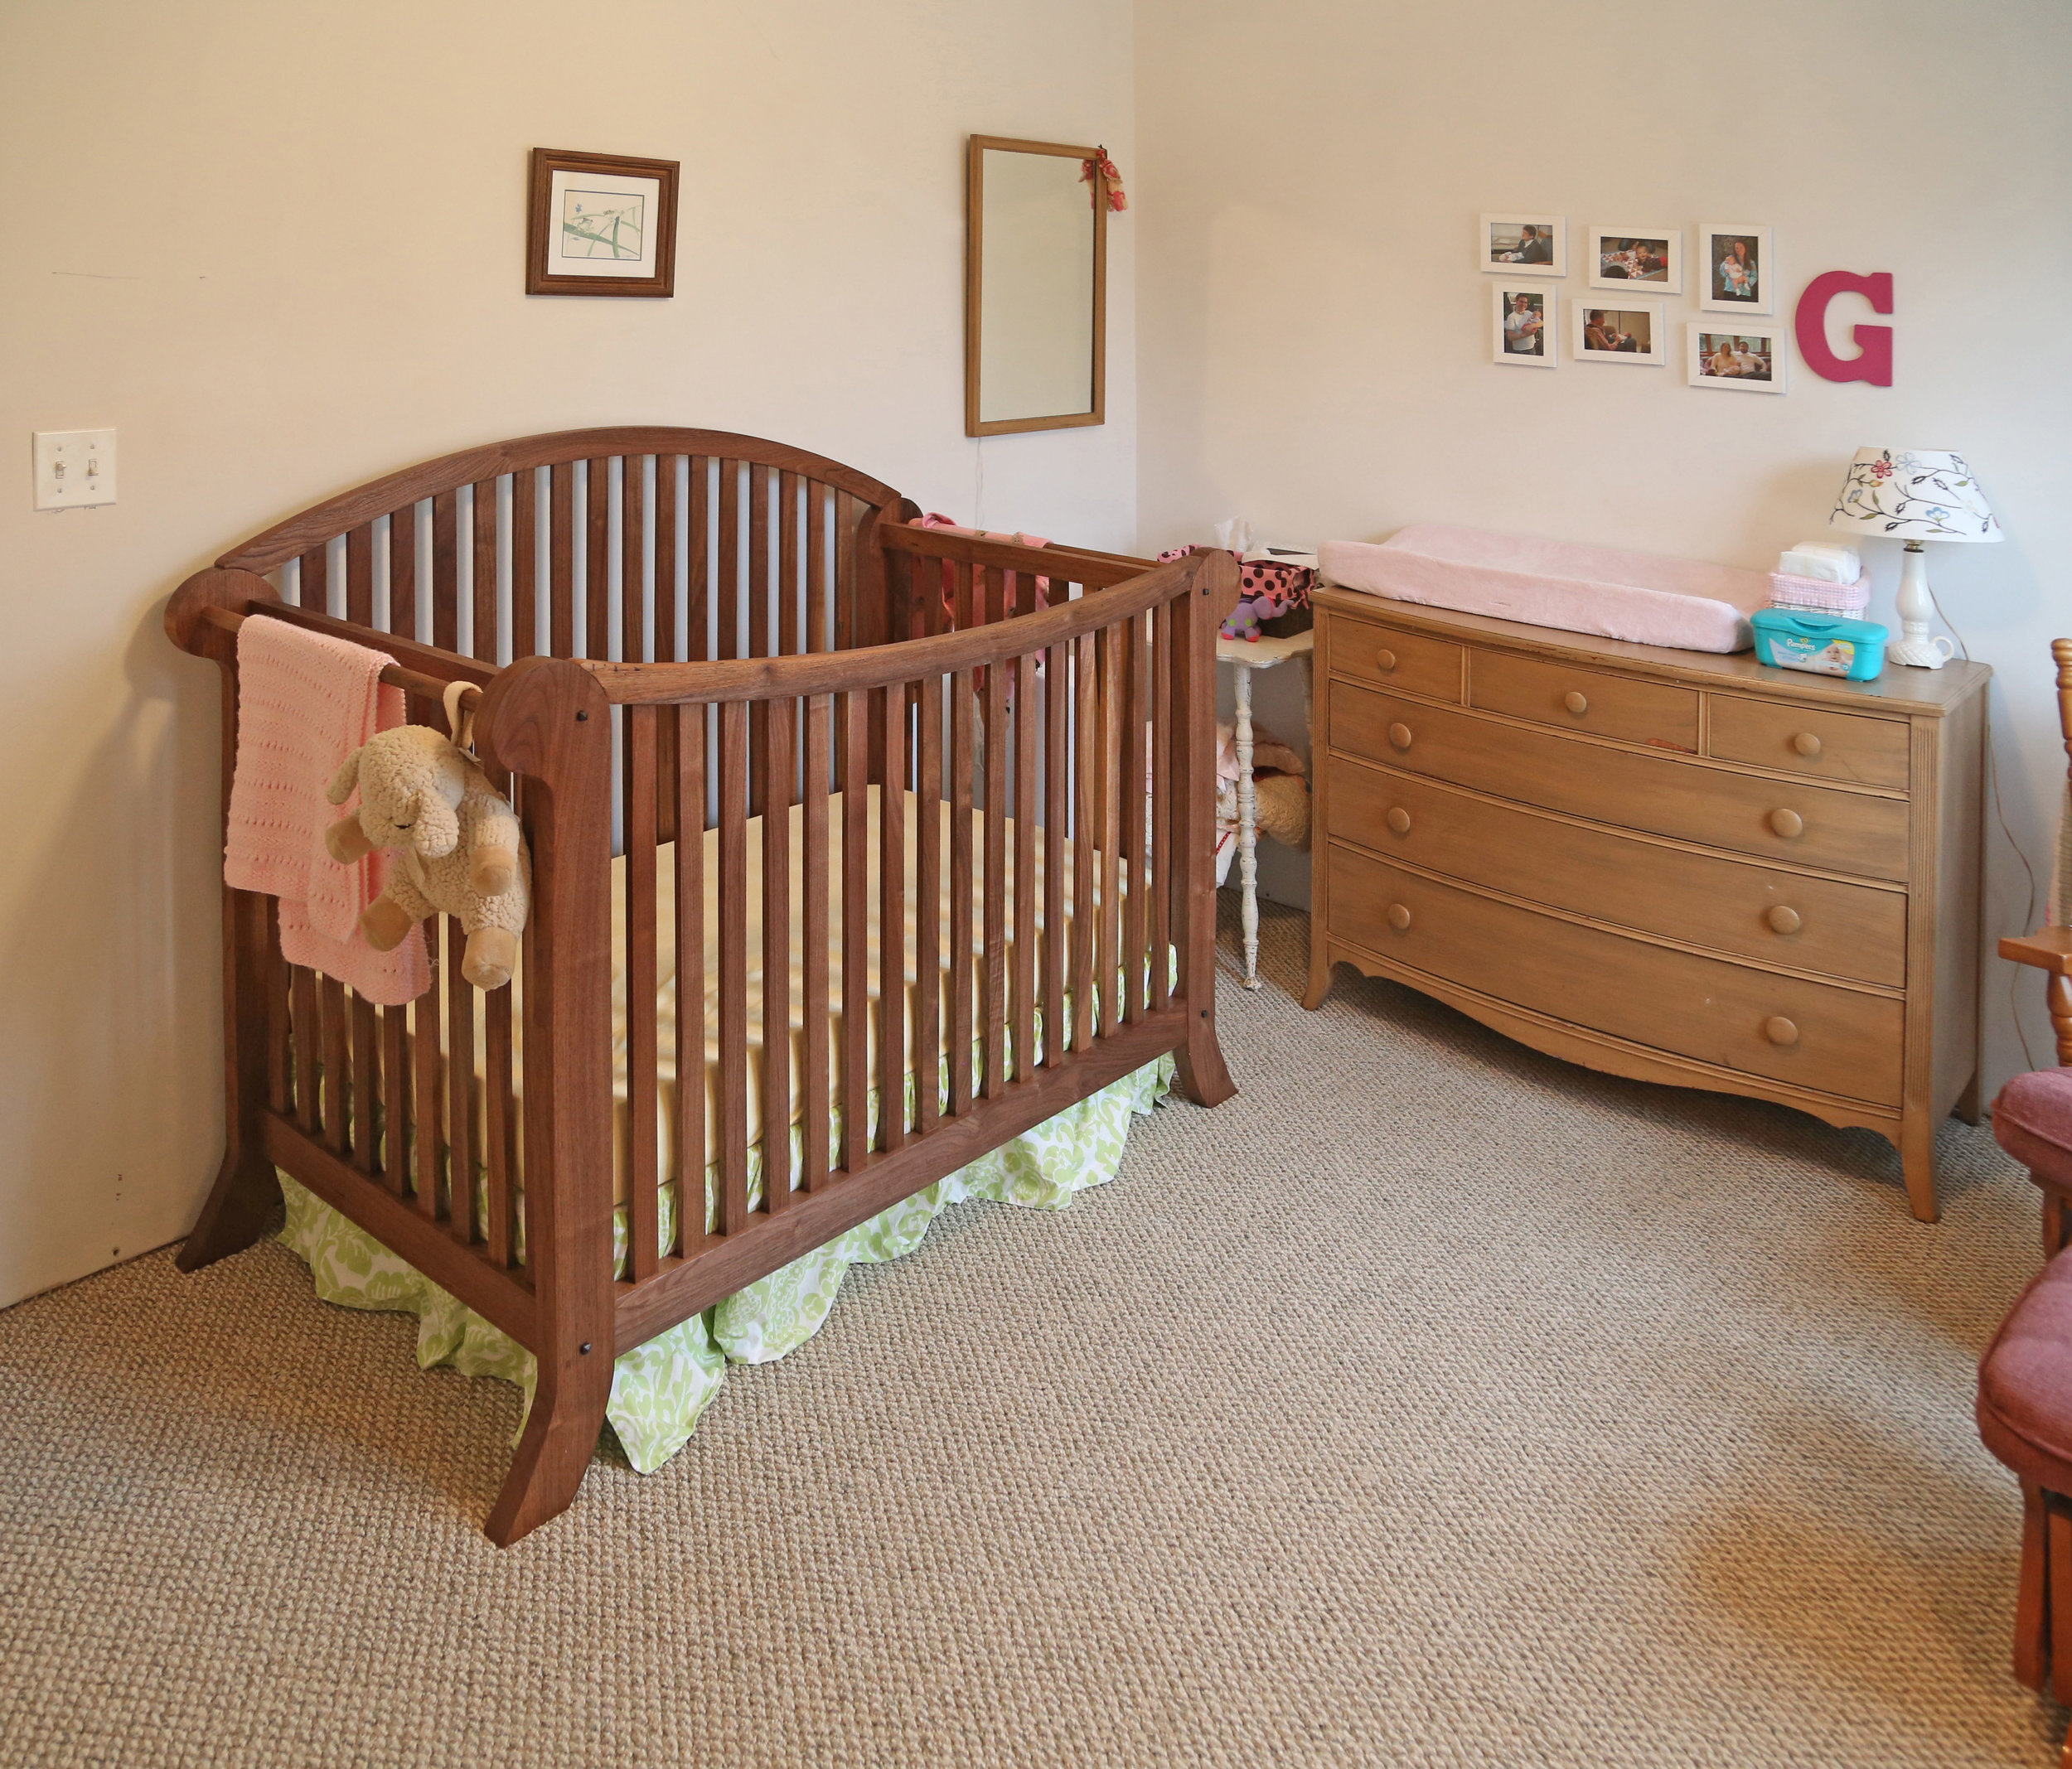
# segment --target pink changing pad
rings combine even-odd
[[[1722,654],[1746,649],[1753,643],[1748,616],[1770,602],[1771,581],[1768,573],[1585,544],[1515,537],[1435,523],[1406,526],[1383,544],[1325,541],[1318,549],[1320,572],[1329,584],[1398,600],[1644,644]]]

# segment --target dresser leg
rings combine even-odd
[[[1930,1113],[1924,1110],[1909,1113],[1903,1118],[1899,1142],[1904,1177],[1913,1214],[1921,1221],[1932,1223],[1940,1220],[1934,1174],[1934,1146],[1936,1124]]]
[[[1300,1004],[1307,1010],[1314,1011],[1321,1006],[1332,985],[1335,968],[1330,961],[1327,947],[1320,938],[1313,939],[1310,965],[1307,987]]]

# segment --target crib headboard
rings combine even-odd
[[[424,462],[342,494],[277,524],[219,559],[218,568],[274,576],[285,601],[496,665],[530,655],[682,661],[849,649],[895,638],[878,527],[919,513],[894,490],[844,465],[795,447],[742,434],[670,427],[623,427],[553,433],[482,446]]]

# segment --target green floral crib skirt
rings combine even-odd
[[[1169,1053],[1145,1066],[807,1254],[617,1358],[606,1419],[632,1467],[651,1473],[680,1449],[723,1385],[729,1364],[771,1362],[801,1346],[825,1322],[851,1264],[888,1262],[915,1249],[945,1206],[980,1200],[1059,1211],[1080,1191],[1111,1181],[1118,1173],[1131,1116],[1148,1114],[1168,1091],[1175,1064]],[[288,1214],[280,1239],[309,1264],[319,1297],[340,1306],[414,1313],[419,1318],[418,1364],[514,1382],[530,1408],[536,1372],[532,1355],[285,1174],[280,1175]],[[674,1238],[677,1198],[674,1183],[661,1189],[663,1243]],[[614,1251],[622,1274],[627,1252],[627,1213],[622,1206],[614,1211]],[[751,1205],[762,1196],[762,1159],[760,1146],[750,1151]],[[791,1153],[794,1182],[801,1166],[796,1126]],[[707,1169],[706,1198],[715,1196],[716,1168]]]

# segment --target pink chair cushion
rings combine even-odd
[[[2072,1190],[2072,1068],[2037,1071],[2018,1076],[2006,1085],[1992,1105],[1995,1138],[2010,1155],[2032,1170],[2032,1175],[2041,1182]]]
[[[1981,1363],[1976,1415],[1983,1442],[1995,1456],[2024,1479],[2059,1493],[2072,1495],[2072,1249],[2056,1257],[2024,1292],[2006,1318]]]

